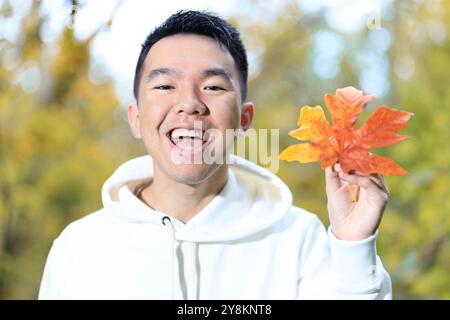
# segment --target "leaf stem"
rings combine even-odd
[[[347,188],[350,194],[352,202],[356,202],[357,201],[356,194],[354,194],[351,188],[350,184],[347,184]]]

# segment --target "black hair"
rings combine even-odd
[[[133,92],[136,99],[138,98],[139,82],[142,75],[144,62],[148,53],[153,45],[158,41],[166,37],[181,33],[189,33],[207,36],[213,38],[226,48],[233,58],[240,77],[242,101],[246,100],[247,88],[248,65],[245,48],[240,38],[238,31],[226,21],[215,15],[208,12],[202,11],[182,10],[172,15],[164,22],[150,33],[143,44],[137,63],[135,71],[134,84]]]

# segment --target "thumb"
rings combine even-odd
[[[334,170],[332,166],[330,166],[325,168],[326,189],[327,194],[328,193],[333,193],[337,191],[341,186],[341,183],[338,172]]]

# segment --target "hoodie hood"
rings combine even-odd
[[[231,154],[227,182],[222,190],[209,204],[186,223],[182,222],[168,214],[154,210],[138,199],[133,193],[135,189],[153,177],[153,162],[151,156],[144,156],[133,159],[120,166],[104,184],[102,190],[102,200],[105,209],[117,218],[132,223],[148,223],[161,225],[162,218],[169,216],[176,231],[174,235],[176,240],[195,242],[218,242],[238,240],[268,229],[282,219],[292,205],[292,195],[288,187],[276,176],[269,171],[249,161]]]

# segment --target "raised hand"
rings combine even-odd
[[[342,240],[361,240],[373,235],[379,225],[389,197],[389,192],[382,175],[378,174],[369,175],[357,172],[349,174],[342,171],[340,165],[336,164],[333,168],[328,166],[325,170],[326,184],[326,191],[328,199],[327,204],[332,233],[338,238]]]

